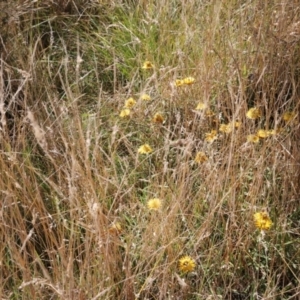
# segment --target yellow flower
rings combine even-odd
[[[180,79],[176,79],[175,84],[176,88],[177,87],[184,85],[184,81]]]
[[[149,61],[145,61],[143,64],[142,69],[146,70],[151,69],[155,68],[154,67],[154,65]]]
[[[149,210],[158,210],[160,209],[162,205],[162,201],[161,200],[157,198],[152,198],[154,199],[149,199],[147,202],[147,206]]]
[[[280,128],[276,128],[278,129],[273,129],[268,131],[269,136],[270,135],[274,135],[278,134],[283,130]]]
[[[295,118],[297,114],[294,112],[285,112],[283,115],[283,120],[286,122],[290,122],[295,119]]]
[[[199,153],[198,151],[195,157],[195,162],[200,163],[202,163],[208,160],[208,158],[204,152],[200,151]]]
[[[126,108],[124,109],[122,109],[119,115],[120,117],[125,118],[123,117],[128,117],[130,114],[130,109]]]
[[[184,273],[193,272],[196,266],[195,260],[193,259],[189,256],[185,256],[181,258],[180,257],[178,267],[179,265],[179,270]]]
[[[191,77],[187,77],[183,79],[176,79],[175,82],[175,86],[179,87],[180,86],[186,85],[190,85],[194,83],[195,82],[195,78]]]
[[[122,231],[122,227],[120,223],[119,222],[115,222],[111,224],[109,228],[109,232],[112,233],[116,234],[117,232],[117,234],[121,232]]]
[[[252,119],[256,119],[260,117],[261,117],[261,112],[259,108],[254,107],[250,109],[249,109],[246,114],[247,118]]]
[[[277,134],[277,130],[275,129],[271,129],[273,130],[268,130],[268,135],[276,135]]]
[[[152,152],[153,152],[153,150],[150,146],[149,144],[145,144],[141,146],[138,148],[138,153],[143,154],[148,154]]]
[[[259,142],[259,137],[257,135],[251,134],[247,136],[247,140],[248,142],[257,143]]]
[[[208,117],[213,117],[215,114],[212,110],[208,109],[207,111],[206,109],[205,115]]]
[[[270,135],[269,131],[261,129],[259,130],[258,130],[256,135],[261,138],[266,138]]]
[[[204,102],[199,102],[196,108],[196,110],[205,110],[207,108],[207,104],[203,103]]]
[[[228,133],[232,132],[233,128],[233,126],[230,122],[229,124],[221,124],[219,128],[220,133],[221,132]]]
[[[211,130],[211,132],[207,133],[205,133],[205,141],[209,142],[213,142],[217,137],[217,131],[215,130]]]
[[[142,94],[141,96],[141,100],[148,101],[152,100],[151,99],[151,97],[147,94]]]
[[[194,83],[195,82],[195,78],[193,77],[187,77],[183,79],[183,83],[187,85],[190,85]]]
[[[254,221],[255,225],[258,229],[265,230],[266,230],[270,229],[273,224],[267,212],[259,212],[255,213],[253,217],[254,217]]]
[[[152,119],[152,122],[159,124],[162,124],[164,121],[164,116],[162,114],[158,113],[156,113]]]
[[[125,101],[125,105],[123,105],[127,108],[132,108],[136,103],[136,102],[132,97],[130,98]]]
[[[241,122],[239,121],[236,121],[232,122],[232,123],[235,128],[239,128],[241,126]]]

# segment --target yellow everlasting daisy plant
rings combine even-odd
[[[183,79],[176,79],[175,82],[175,86],[177,87],[185,85],[190,85],[194,83],[195,82],[195,78],[193,77],[187,77]]]
[[[209,142],[213,142],[217,137],[217,132],[216,130],[212,130],[208,133],[205,133],[205,141]]]
[[[261,211],[263,212],[256,212],[253,217],[254,218],[254,222],[256,227],[257,228],[261,230],[269,230],[273,224],[273,223],[270,218],[267,212]]]
[[[254,107],[250,109],[249,109],[246,114],[246,117],[250,119],[256,119],[261,117],[261,112],[259,108],[255,107]]]
[[[178,266],[180,271],[184,273],[188,273],[194,271],[195,267],[196,267],[196,263],[194,259],[193,259],[189,256],[183,256],[183,257],[179,259],[179,261]]]
[[[180,79],[176,79],[175,84],[176,87],[183,86],[184,85],[184,81]]]
[[[207,108],[207,104],[203,102],[199,102],[196,108],[196,110],[205,110]]]
[[[147,61],[144,62],[142,68],[142,69],[147,70],[155,68],[154,67],[154,66],[151,62],[147,60]]]
[[[247,141],[253,143],[258,143],[259,141],[259,137],[257,135],[251,134],[247,136]]]
[[[267,138],[269,135],[270,137],[270,135],[269,131],[263,129],[259,129],[261,130],[258,130],[256,135],[261,138]]]
[[[117,234],[121,233],[122,229],[122,227],[120,223],[118,222],[114,222],[110,225],[109,230],[109,232],[112,233]]]
[[[227,133],[231,133],[233,129],[233,125],[230,123],[228,124],[221,124],[219,128],[219,131],[222,132]]]
[[[285,112],[283,115],[283,120],[286,122],[290,122],[294,120],[297,114],[295,112],[291,111],[289,112]]]
[[[151,97],[147,94],[142,94],[141,96],[141,100],[146,101],[150,101],[151,99]]]
[[[157,113],[153,116],[152,121],[152,122],[158,124],[162,124],[164,121],[164,117],[161,113]]]
[[[183,79],[183,83],[187,85],[190,85],[194,83],[195,82],[195,78],[190,76],[191,77],[187,77]]]
[[[194,160],[195,160],[196,163],[202,163],[208,160],[208,158],[204,152],[200,151],[198,152],[197,153]]]
[[[132,97],[130,98],[125,101],[125,106],[124,104],[125,108],[132,108],[136,103],[136,102]]]
[[[138,148],[138,153],[143,154],[148,154],[152,152],[153,152],[153,150],[150,146],[149,144],[144,144]]]
[[[129,116],[131,111],[130,110],[129,108],[124,108],[126,109],[122,109],[119,115],[120,117],[124,118]]]
[[[149,210],[158,210],[160,209],[162,205],[162,201],[158,198],[152,198],[154,199],[149,199],[147,202],[147,206]]]

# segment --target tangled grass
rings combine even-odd
[[[2,196],[0,237],[0,293],[3,299],[297,299],[300,295],[299,280],[300,251],[299,166],[300,32],[299,9],[297,1],[198,1],[194,0],[162,1],[67,1],[15,1],[1,3],[0,75],[1,169],[0,185]]]

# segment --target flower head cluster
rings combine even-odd
[[[239,128],[241,126],[241,122],[239,121],[236,121],[232,122],[232,124],[235,128]]]
[[[264,130],[266,129],[260,129],[255,133],[257,134],[251,134],[247,136],[247,141],[250,142],[254,143],[258,143],[260,139],[264,139],[270,137],[270,136],[278,134],[280,131],[280,129]]]
[[[233,129],[233,127],[231,123],[227,123],[229,124],[221,124],[219,128],[219,131],[222,132],[227,133],[231,133]]]
[[[143,154],[148,154],[152,152],[153,152],[153,150],[150,146],[149,144],[144,144],[138,148],[138,153]]]
[[[216,115],[215,114],[212,110],[208,109],[205,111],[205,115],[208,117],[212,117]]]
[[[147,94],[142,94],[141,96],[141,100],[146,101],[150,101],[151,99],[151,97]]]
[[[247,136],[247,141],[253,143],[258,143],[260,139],[259,138],[256,134],[251,134]]]
[[[132,108],[136,103],[136,101],[131,97],[125,101],[124,107],[127,108]]]
[[[200,151],[201,152],[197,152],[197,153],[194,160],[195,160],[196,163],[202,163],[208,160],[208,158],[204,152]]]
[[[131,113],[130,108],[134,107],[136,105],[136,101],[131,97],[127,99],[124,103],[124,107],[121,111],[119,115],[122,118],[129,117],[130,113]]]
[[[122,229],[122,227],[120,223],[118,222],[113,222],[109,227],[109,232],[114,234],[118,234],[121,233]]]
[[[155,68],[154,67],[154,65],[149,61],[145,61],[143,64],[142,69],[147,70]]]
[[[154,199],[149,199],[147,202],[147,206],[149,210],[158,210],[160,209],[162,205],[162,201],[158,198],[152,198]]]
[[[195,78],[193,77],[187,77],[183,79],[176,79],[175,82],[175,86],[177,87],[185,85],[190,85],[194,83],[195,82]]]
[[[259,129],[256,134],[259,138],[266,138],[270,136],[270,131],[262,129]]]
[[[190,76],[191,77],[187,77],[183,79],[184,84],[189,85],[193,84],[195,82],[195,78]]]
[[[196,108],[196,110],[205,110],[207,108],[207,104],[203,102],[199,102]]]
[[[196,263],[194,259],[193,259],[189,256],[183,256],[183,257],[179,259],[179,261],[178,266],[180,271],[184,273],[188,273],[194,271],[195,267],[196,267]]]
[[[153,116],[152,121],[152,122],[157,124],[161,124],[163,123],[165,119],[163,115],[161,113],[157,113]]]
[[[246,114],[246,117],[250,119],[257,119],[261,117],[261,112],[259,108],[255,107],[254,107],[250,109],[249,109]]]
[[[209,142],[213,142],[217,137],[217,131],[215,130],[211,130],[210,132],[205,134],[205,141]]]
[[[297,114],[295,113],[297,112],[291,111],[289,112],[285,112],[283,115],[283,120],[288,123],[294,121]]]
[[[253,217],[254,217],[254,222],[256,227],[261,230],[266,230],[270,229],[273,224],[267,212],[263,211],[264,212],[256,212]]]
[[[130,110],[129,108],[124,108],[126,109],[122,109],[119,115],[121,118],[124,118],[129,116],[131,111]]]
[[[237,121],[233,121],[227,124],[221,124],[219,128],[219,131],[222,132],[226,133],[230,133],[232,132],[234,128],[236,128],[240,127],[241,123],[242,122]]]

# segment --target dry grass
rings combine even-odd
[[[2,196],[0,237],[0,293],[4,299],[300,299],[299,205],[300,177],[299,168],[300,30],[298,1],[272,1],[266,4],[261,1],[174,1],[64,1],[57,3],[38,1],[14,1],[14,5],[1,4],[1,22],[0,105],[1,127],[0,185]],[[264,233],[254,228],[253,213],[267,209],[273,222],[272,228]],[[198,264],[194,272],[183,274],[178,268],[178,259],[187,254]],[[256,143],[247,142],[247,136],[261,129],[271,130],[275,128],[281,131]],[[128,118],[121,118],[119,114],[129,96],[137,101]],[[158,197],[163,203],[161,210],[148,211],[147,200]],[[262,110],[261,118],[254,120],[246,119],[246,111],[255,106]],[[220,125],[239,120],[242,124],[228,133],[219,132]],[[175,87],[175,81],[189,76],[195,77],[195,84]],[[198,102],[204,102],[212,112],[212,117],[196,109]],[[148,154],[138,154],[138,148],[147,142],[154,151]],[[166,118],[163,124],[154,124],[151,120],[158,111]],[[194,160],[198,151],[204,152],[209,160],[198,164]],[[204,139],[211,130],[218,130],[217,139],[210,143]],[[287,122],[282,119],[286,111],[296,112],[294,120]],[[144,60],[152,61],[154,69],[141,70]],[[145,92],[153,99],[145,102],[139,98]]]

